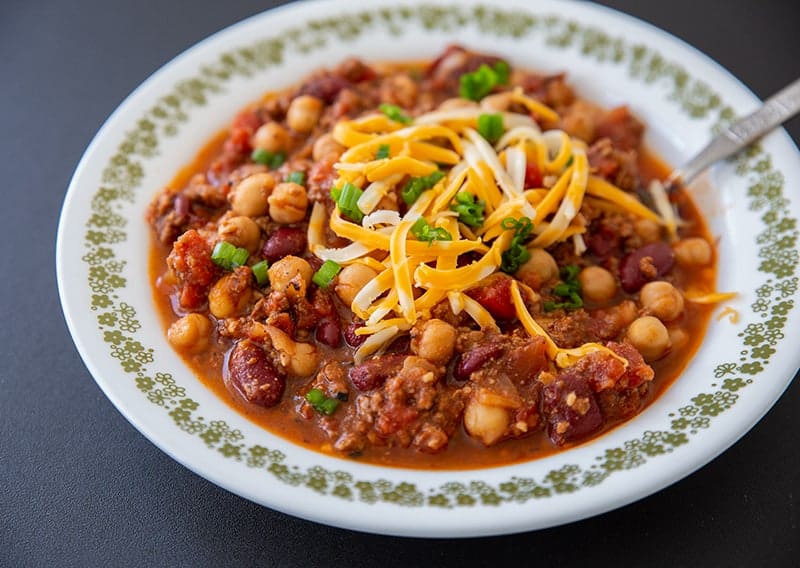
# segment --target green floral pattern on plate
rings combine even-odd
[[[751,319],[740,334],[741,344],[737,357],[716,365],[712,392],[698,393],[688,404],[670,413],[670,430],[648,432],[598,456],[592,466],[565,465],[537,479],[514,477],[498,484],[449,482],[424,492],[413,483],[355,479],[351,473],[315,466],[304,470],[289,463],[284,453],[245,441],[243,434],[223,420],[209,420],[200,415],[200,408],[170,374],[151,369],[155,352],[134,337],[141,327],[134,307],[121,300],[120,293],[129,283],[123,275],[126,261],[117,257],[114,245],[127,240],[126,219],[118,211],[140,191],[147,161],[157,154],[161,138],[175,135],[197,107],[206,105],[210,98],[224,92],[225,84],[235,76],[247,76],[282,63],[287,52],[307,53],[375,29],[401,36],[409,25],[418,25],[428,30],[446,32],[472,25],[488,36],[520,38],[538,36],[555,48],[578,50],[583,57],[626,67],[630,76],[637,81],[669,84],[669,99],[691,118],[711,118],[716,129],[734,119],[734,111],[704,82],[690,76],[680,64],[668,60],[644,44],[630,44],[599,29],[551,15],[538,16],[524,11],[477,7],[419,5],[366,11],[317,20],[282,32],[280,39],[272,38],[221,55],[217,60],[201,67],[195,77],[180,82],[132,127],[103,171],[102,183],[93,196],[84,245],[91,305],[108,351],[151,404],[164,410],[181,430],[198,437],[212,450],[252,468],[262,468],[283,483],[348,500],[391,503],[404,506],[465,507],[527,501],[567,493],[600,484],[616,471],[629,470],[691,441],[692,436],[709,427],[714,418],[734,406],[742,393],[767,368],[781,338],[798,289],[797,219],[788,216],[783,177],[760,146],[752,147],[736,160],[736,173],[747,180],[748,207],[760,215],[764,226],[755,237],[763,282],[755,291]]]

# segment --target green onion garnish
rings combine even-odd
[[[267,166],[271,169],[276,169],[284,163],[286,158],[285,154],[281,152],[277,152],[273,153],[262,148],[256,148],[251,154],[251,159],[255,162]]]
[[[321,389],[315,388],[308,391],[305,396],[306,401],[318,412],[329,416],[333,414],[338,406],[340,401],[336,398],[327,397]]]
[[[390,158],[390,146],[387,144],[381,144],[378,148],[375,157],[376,160]]]
[[[558,309],[577,309],[583,307],[583,301],[581,295],[581,286],[578,277],[580,269],[577,265],[565,265],[560,272],[562,282],[553,287],[552,292],[555,295],[565,300],[561,302],[547,301],[543,302],[543,309],[548,312]]]
[[[363,218],[363,213],[359,208],[357,203],[363,193],[361,189],[350,183],[346,182],[340,189],[335,187],[331,189],[331,196],[338,206],[340,211],[350,219],[355,222],[360,223]]]
[[[224,269],[229,270],[245,264],[249,256],[248,250],[242,248],[238,248],[231,244],[225,241],[219,241],[215,246],[211,255],[211,260],[216,264]]]
[[[268,272],[267,272],[269,265],[265,259],[251,266],[252,272],[258,284],[261,285],[265,284],[268,280]]]
[[[501,223],[501,228],[508,230],[514,230],[515,233],[508,249],[503,252],[500,269],[508,274],[512,274],[518,270],[520,266],[530,259],[531,254],[524,245],[525,240],[528,238],[533,228],[532,222],[526,217],[522,217],[518,220],[510,217],[504,219]]]
[[[486,139],[489,143],[494,144],[502,135],[504,131],[503,116],[501,113],[494,113],[490,114],[480,114],[477,121],[478,131],[482,137]]]
[[[418,241],[425,241],[431,244],[434,240],[445,241],[451,241],[452,237],[450,233],[443,228],[431,226],[422,216],[412,226],[410,231]]]
[[[455,203],[451,204],[450,209],[458,213],[458,217],[459,221],[471,227],[475,228],[479,227],[483,224],[484,220],[485,203],[469,193],[461,191],[455,196]]]
[[[323,288],[327,288],[341,269],[340,265],[334,261],[330,260],[326,260],[319,269],[312,277],[312,281],[320,287]]]
[[[390,119],[403,124],[410,124],[413,120],[408,116],[406,115],[402,108],[396,105],[384,103],[379,106],[379,110]]]
[[[437,170],[427,176],[412,178],[405,184],[401,191],[401,196],[407,205],[413,205],[423,192],[431,188],[442,179],[446,176],[442,171]]]
[[[305,185],[306,180],[306,176],[305,172],[300,171],[296,171],[289,174],[287,177],[286,181],[290,183],[295,183],[299,185]]]
[[[510,72],[510,66],[504,61],[499,61],[491,67],[483,63],[475,72],[463,74],[460,78],[460,97],[475,101],[479,101],[491,92],[494,86],[508,84]]]

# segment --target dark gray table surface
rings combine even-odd
[[[737,444],[701,470],[657,494],[613,512],[570,525],[520,535],[459,541],[403,539],[354,533],[292,518],[246,501],[211,484],[169,458],[135,430],[101,393],[79,358],[63,321],[55,284],[54,247],[58,215],[70,176],[95,131],[126,95],[157,68],[204,36],[279,2],[244,0],[178,2],[78,0],[72,2],[1,0],[0,13],[0,185],[3,198],[0,256],[8,264],[0,281],[0,338],[0,566],[72,565],[77,566],[211,565],[342,566],[500,565],[520,561],[533,566],[563,566],[608,561],[623,566],[787,566],[800,564],[797,493],[800,489],[800,384],[796,380],[768,415]],[[800,75],[800,8],[797,2],[697,1],[643,2],[616,0],[605,3],[656,24],[708,53],[763,98]],[[795,141],[800,140],[800,120],[787,125]]]

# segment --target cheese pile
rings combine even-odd
[[[361,262],[378,274],[356,294],[350,309],[366,323],[356,333],[368,336],[355,355],[356,363],[383,348],[398,335],[409,330],[419,318],[429,318],[431,308],[446,299],[454,313],[466,312],[483,329],[498,329],[493,317],[480,303],[463,293],[500,269],[503,252],[509,248],[515,231],[503,227],[503,220],[529,218],[534,228],[528,247],[545,247],[571,238],[578,255],[586,249],[582,236],[587,229],[578,213],[587,195],[663,225],[662,218],[630,195],[603,180],[590,175],[585,144],[560,130],[542,131],[528,114],[502,112],[504,132],[493,146],[476,129],[480,115],[488,112],[477,105],[425,113],[406,125],[380,113],[338,123],[333,130],[334,139],[347,148],[336,165],[338,188],[349,182],[363,191],[356,205],[364,215],[360,224],[343,218],[337,206],[329,217],[323,203],[314,204],[308,230],[309,250],[321,259],[344,265]],[[402,217],[396,210],[378,208],[384,197],[410,177],[429,176],[441,167],[449,169],[439,181],[421,194]],[[605,348],[594,343],[575,350],[560,350],[532,319],[514,281],[512,293],[517,314],[529,333],[545,336],[552,359],[562,367],[588,350]],[[450,205],[461,191],[472,195],[485,204],[485,221],[474,229],[460,222]],[[512,100],[552,124],[558,121],[556,112],[516,90],[510,94]],[[445,229],[453,240],[416,241],[410,229],[422,216],[431,227]],[[535,165],[550,187],[525,187],[527,166]],[[325,227],[352,243],[339,249],[326,247]],[[457,266],[458,256],[470,252],[480,257],[466,266]],[[378,151],[387,152],[389,157],[376,159]]]

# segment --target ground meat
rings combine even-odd
[[[566,82],[565,74],[546,75],[524,72],[517,72],[515,75],[515,83],[520,85],[526,94],[530,95],[560,112],[565,108],[574,103],[576,98],[573,90]]]
[[[589,143],[594,142],[596,135],[597,123],[603,111],[600,107],[586,101],[577,100],[562,112],[561,117],[560,127],[569,134]]]
[[[463,389],[448,386],[443,383],[441,373],[436,367],[424,359],[413,356],[404,357],[403,366],[378,389],[357,396],[355,410],[346,418],[342,430],[350,432],[335,443],[335,447],[349,451],[362,445],[366,439],[390,446],[412,447],[422,452],[433,453],[443,450],[456,430],[464,407]]]
[[[608,138],[601,137],[591,145],[587,152],[587,156],[591,169],[591,173],[607,180],[623,190],[630,191],[636,190],[640,184],[637,160],[637,151],[630,149],[620,149],[615,147],[612,141]]]
[[[589,311],[581,309],[569,312],[562,312],[563,315],[554,318],[548,321],[542,319],[540,322],[556,344],[563,348],[573,348],[589,342],[602,342],[619,339],[627,326],[636,316],[636,308],[632,301],[627,301],[609,308]]]
[[[645,404],[650,388],[650,383],[645,383],[637,387],[633,387],[625,389],[610,389],[597,393],[596,399],[602,413],[607,420],[623,420],[629,418],[637,413]]]
[[[622,150],[636,150],[640,147],[644,130],[644,125],[631,114],[627,106],[622,106],[613,109],[603,114],[597,124],[596,133],[599,138],[608,138],[615,148]]]
[[[227,202],[223,190],[209,183],[204,174],[198,174],[192,177],[188,185],[180,191],[168,192],[163,193],[149,205],[146,215],[147,221],[155,228],[158,239],[164,244],[170,245],[183,233],[191,229],[201,229],[214,219],[220,215]]]
[[[338,175],[332,166],[339,160],[339,155],[330,155],[313,164],[308,172],[307,185],[308,198],[313,202],[319,201],[325,203],[332,204],[330,191],[338,177]]]

